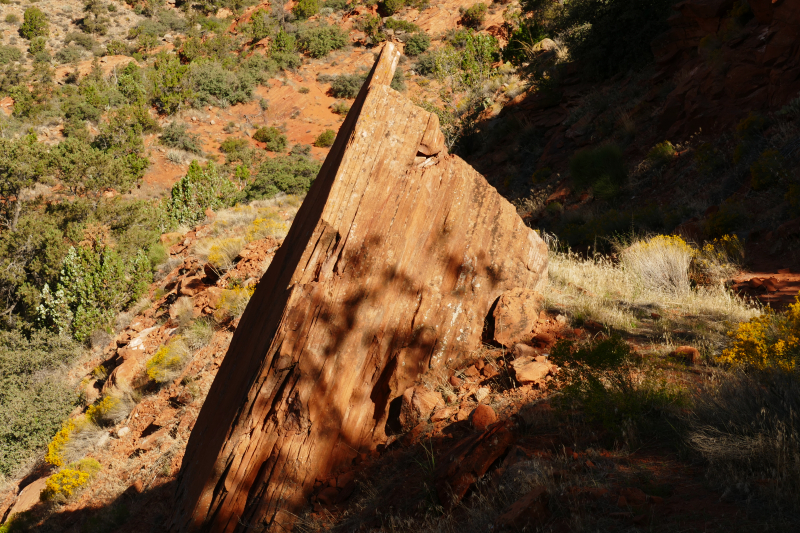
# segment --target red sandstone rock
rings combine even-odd
[[[684,362],[688,365],[692,366],[700,363],[701,357],[699,352],[696,348],[689,346],[681,346],[670,353],[671,357],[678,359]]]
[[[474,428],[478,431],[485,431],[487,427],[497,421],[497,416],[494,411],[490,406],[483,404],[479,404],[471,414],[471,421]]]
[[[494,340],[509,348],[518,342],[533,329],[538,320],[539,314],[542,309],[544,300],[543,296],[534,290],[522,288],[515,288],[502,294],[496,306],[493,314],[494,320]]]
[[[445,508],[449,509],[463,498],[469,489],[509,447],[514,441],[514,436],[508,429],[505,423],[500,423],[484,433],[467,437],[454,446],[444,457],[435,473],[435,484],[439,500]]]
[[[511,288],[539,289],[546,280],[547,252],[545,244],[518,216],[515,209],[464,161],[447,153],[436,116],[419,108],[388,86],[400,55],[388,42],[344,123],[281,248],[277,252],[240,321],[191,434],[177,479],[174,511],[166,530],[174,533],[204,531],[223,533],[248,531],[251,523],[272,532],[292,528],[296,513],[309,499],[315,479],[326,479],[388,439],[384,432],[390,405],[428,368],[442,369],[480,346],[483,324],[494,301]],[[489,447],[502,448],[497,437]],[[471,475],[486,469],[476,465]]]
[[[421,386],[407,389],[403,395],[400,417],[400,422],[403,428],[408,430],[420,423],[428,420],[435,409],[444,407],[444,402],[441,393],[427,389]]]
[[[511,364],[514,370],[516,379],[520,384],[534,383],[543,381],[545,377],[555,369],[555,366],[548,362],[542,355],[536,358],[523,358],[514,360]]]
[[[550,514],[548,506],[548,494],[544,487],[539,486],[534,488],[525,496],[510,506],[496,521],[496,527],[499,529],[511,529],[515,531],[529,530],[527,529],[535,530],[540,526],[549,518]]]
[[[48,477],[44,477],[34,481],[21,490],[15,502],[8,515],[9,517],[15,514],[22,513],[31,510],[40,500],[40,495],[45,486]]]

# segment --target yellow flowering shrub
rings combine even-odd
[[[785,313],[778,314],[768,310],[762,315],[740,324],[736,330],[729,333],[733,341],[731,346],[718,358],[719,362],[739,366],[750,366],[761,369],[772,368],[792,371],[800,361],[800,296]]]
[[[207,261],[215,268],[222,271],[228,270],[234,266],[234,261],[246,244],[246,241],[240,237],[231,237],[229,238],[214,239],[208,252],[208,257]]]
[[[112,396],[107,396],[99,402],[89,407],[86,412],[86,417],[98,425],[104,422],[108,417],[111,412],[118,408],[121,402],[119,398]]]
[[[159,383],[164,383],[173,379],[177,376],[183,368],[187,359],[189,352],[181,336],[176,336],[165,345],[161,346],[146,364],[146,369],[148,377]]]
[[[255,290],[255,286],[247,287],[236,286],[223,291],[214,316],[217,321],[222,322],[230,318],[236,318],[243,313],[247,305]]]
[[[696,250],[680,236],[674,235],[659,235],[649,239],[635,242],[621,252],[621,261],[625,268],[635,273],[640,279],[645,288],[652,290],[681,294],[689,291],[690,287],[688,271]]]
[[[43,501],[50,501],[58,499],[67,499],[87,484],[101,468],[100,463],[94,459],[87,458],[72,463],[47,479],[45,483],[45,487],[40,496]]]
[[[73,433],[79,431],[90,421],[84,416],[67,420],[63,422],[62,427],[56,434],[48,445],[48,451],[45,457],[46,461],[54,466],[61,467],[64,462],[63,456],[68,443]]]
[[[276,236],[281,237],[285,236],[288,231],[288,227],[286,223],[282,221],[276,216],[272,216],[265,218],[258,218],[254,220],[246,230],[245,237],[248,242],[262,239],[268,236]]]

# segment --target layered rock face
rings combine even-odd
[[[739,3],[733,0],[689,0],[676,4],[677,14],[669,20],[671,29],[653,42],[653,51],[657,62],[662,68],[660,75],[663,79],[677,71],[684,73],[668,97],[660,121],[660,126],[669,137],[675,134],[693,134],[701,129],[715,131],[735,125],[747,112],[779,108],[798,95],[800,88],[800,5],[796,0],[748,0],[752,13],[731,17]]]
[[[485,179],[462,160],[447,153],[437,118],[388,87],[400,54],[387,43],[347,117],[332,148],[287,237],[258,286],[242,318],[191,435],[177,482],[175,509],[169,528],[173,532],[222,532],[289,529],[317,479],[326,479],[349,466],[355,457],[385,442],[390,401],[398,399],[423,371],[452,363],[480,345],[485,319],[502,292],[514,288],[538,290],[546,281],[547,247]]]

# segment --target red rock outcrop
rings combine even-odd
[[[437,118],[388,87],[400,54],[388,43],[353,105],[322,168],[289,233],[261,281],[240,322],[191,435],[177,481],[175,508],[169,527],[171,532],[273,530],[291,529],[295,513],[308,499],[316,479],[328,479],[351,466],[353,459],[385,442],[390,407],[426,368],[442,366],[479,347],[485,320],[494,302],[506,290],[517,287],[536,290],[546,281],[546,245],[523,223],[514,210],[472,167],[446,151]]]
[[[671,29],[653,42],[653,52],[661,71],[655,79],[662,79],[681,69],[685,73],[667,98],[660,120],[660,127],[670,136],[677,134],[692,134],[700,129],[716,131],[736,124],[747,112],[779,108],[798,95],[800,82],[800,3],[790,0],[748,0],[753,15],[744,13],[739,16],[731,11],[738,2],[731,0],[689,0],[676,5],[677,14],[669,20]]]

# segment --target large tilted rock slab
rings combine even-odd
[[[222,532],[291,529],[295,513],[306,503],[315,479],[325,479],[350,466],[357,455],[383,443],[390,401],[400,397],[423,370],[448,364],[480,346],[484,320],[500,294],[513,287],[539,289],[546,281],[547,247],[485,179],[462,160],[447,153],[436,116],[416,106],[388,86],[400,55],[391,44],[387,44],[347,117],[332,148],[287,237],[257,289],[242,318],[191,435],[177,482],[175,509],[170,525],[170,532]]]

